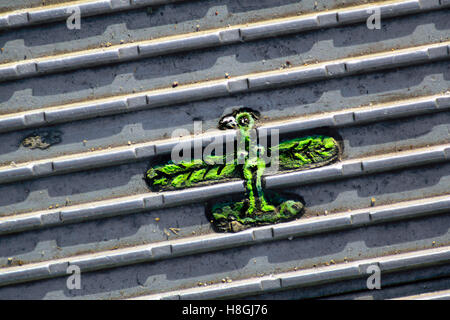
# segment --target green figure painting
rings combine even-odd
[[[223,130],[237,130],[237,150],[232,154],[203,156],[203,159],[197,159],[175,163],[171,161],[152,165],[146,173],[145,178],[152,190],[157,191],[177,190],[192,187],[243,179],[246,191],[244,197],[239,198],[233,197],[225,201],[210,201],[206,207],[206,215],[218,232],[237,232],[251,227],[284,222],[300,217],[304,209],[304,204],[299,196],[268,191],[263,188],[262,179],[268,165],[277,168],[277,172],[286,172],[311,169],[329,164],[337,160],[340,154],[340,147],[337,141],[332,137],[324,135],[313,135],[286,140],[278,144],[266,148],[256,143],[256,138],[252,133],[260,114],[248,108],[243,108],[221,118],[219,122],[219,128]]]

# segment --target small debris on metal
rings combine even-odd
[[[62,133],[53,129],[52,131],[40,131],[34,132],[26,137],[22,140],[21,145],[25,147],[30,149],[34,149],[38,148],[43,150],[48,148],[53,145],[62,142]]]

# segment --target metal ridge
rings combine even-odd
[[[392,3],[392,2],[354,7],[305,15],[305,16],[276,20],[272,22],[263,22],[234,26],[213,30],[173,36],[157,39],[113,46],[109,48],[87,50],[65,54],[37,58],[19,62],[7,63],[0,66],[0,81],[7,81],[51,73],[71,70],[81,68],[121,62],[191,50],[225,45],[276,36],[345,25],[353,23],[366,21],[370,14],[370,10],[379,9],[383,17],[392,17],[429,11],[450,6],[450,4],[431,0],[411,0]],[[101,0],[100,4],[105,7],[110,7],[109,1],[122,3],[130,0]],[[13,21],[21,21],[26,18],[26,13],[20,13]],[[54,17],[49,13],[40,15],[44,17]],[[2,27],[2,19],[0,14],[0,31]],[[6,22],[12,18],[2,18]],[[123,10],[123,5],[116,8]],[[58,12],[66,12],[58,8]],[[160,1],[164,2],[176,2],[174,1]]]
[[[25,265],[17,267],[0,268],[0,287],[10,284],[66,275],[66,269],[71,263],[79,266],[83,272],[86,272],[169,258],[183,256],[258,243],[262,241],[274,241],[291,237],[297,237],[332,231],[349,229],[383,222],[414,218],[426,215],[442,213],[450,209],[450,200],[448,196],[418,201],[409,201],[404,203],[363,210],[358,210],[326,217],[314,218],[266,227],[256,228],[233,234],[215,234],[172,241],[167,241],[123,249],[82,255]],[[386,270],[395,270],[403,268],[402,260],[398,262],[385,262]]]
[[[308,66],[297,67],[284,71],[272,71],[246,75],[227,80],[218,80],[208,81],[198,84],[181,86],[177,88],[153,90],[141,93],[78,103],[0,116],[0,132],[3,132],[71,121],[135,111],[188,102],[198,101],[210,98],[227,96],[250,91],[274,88],[352,75],[441,60],[450,58],[449,50],[450,42],[440,43],[403,49],[393,52],[373,54],[355,58],[348,58],[335,61],[330,61]]]
[[[184,190],[158,193],[149,193],[136,196],[118,198],[113,200],[100,201],[74,206],[70,206],[56,210],[46,210],[29,214],[21,214],[0,218],[0,234],[9,233],[81,221],[85,219],[94,219],[140,211],[182,205],[210,199],[216,197],[218,193],[229,194],[243,193],[245,191],[243,181],[236,181],[221,184]],[[392,155],[371,157],[364,159],[346,161],[325,167],[303,171],[267,176],[263,177],[263,182],[267,188],[276,188],[314,183],[334,180],[403,168],[431,163],[438,163],[450,160],[450,145],[425,149],[430,151],[413,152],[409,151],[396,153],[395,159]]]
[[[195,288],[180,290],[158,294],[137,297],[133,299],[157,300],[159,299],[166,300],[207,299],[232,298],[247,296],[282,290],[328,283],[364,277],[366,276],[366,268],[370,265],[377,265],[383,272],[393,272],[401,270],[410,270],[435,264],[441,264],[450,261],[450,247],[443,247],[436,249],[432,249],[403,254],[364,260],[331,266],[284,273],[268,276],[243,280],[230,284],[212,285],[206,288]]]
[[[79,8],[83,17],[109,13],[126,10],[130,10],[147,6],[168,4],[181,1],[183,0],[80,0],[75,2],[68,2],[45,7],[26,8],[12,11],[0,14],[0,30],[4,30],[62,20],[67,19],[71,14],[72,8]]]
[[[17,164],[13,167],[0,167],[0,184],[58,174],[63,174],[83,170],[143,160],[156,155],[163,155],[169,153],[178,144],[182,142],[191,145],[199,140],[204,147],[215,140],[234,139],[235,131],[219,131],[212,134],[203,134],[182,139],[162,140],[139,144],[129,147],[119,147],[100,151],[83,153],[30,162],[23,164]],[[419,115],[425,113],[446,111],[450,108],[450,96],[446,94],[405,101],[393,104],[386,104],[379,106],[364,107],[299,118],[286,121],[265,124],[257,128],[259,136],[263,136],[274,130],[278,130],[280,134],[293,133],[323,127],[342,127],[402,117]]]

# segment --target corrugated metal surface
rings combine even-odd
[[[230,298],[297,299],[301,298],[360,299],[442,299],[448,297],[450,269],[450,112],[450,2],[446,0],[378,1],[309,1],[277,0],[251,1],[220,0],[176,1],[128,0],[48,1],[44,7],[40,1],[3,1],[0,10],[0,299],[36,298],[120,299],[129,298]],[[228,234],[215,234],[205,215],[205,201],[221,195],[242,193],[245,185],[240,181],[178,191],[151,193],[142,177],[154,156],[167,154],[179,140],[170,137],[175,128],[193,129],[194,120],[202,120],[203,134],[184,138],[187,142],[200,139],[205,145],[215,137],[235,133],[216,129],[219,118],[239,106],[258,110],[262,116],[258,130],[279,129],[282,134],[300,135],[307,131],[326,127],[341,136],[344,149],[341,161],[322,168],[263,177],[266,188],[288,190],[305,198],[306,211],[300,220]],[[367,290],[367,269],[371,264],[380,267],[382,290]],[[67,267],[73,264],[81,267],[81,290],[67,289]],[[80,30],[69,30],[66,25],[67,10],[78,5],[82,14]],[[381,29],[369,30],[366,24],[369,9],[381,9]],[[23,141],[32,136],[51,145],[41,149]]]

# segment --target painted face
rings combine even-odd
[[[256,121],[259,117],[259,112],[255,111],[244,108],[235,111],[232,113],[224,116],[219,122],[219,129],[225,130],[228,129],[238,129],[236,128],[249,129],[254,126]]]
[[[219,128],[224,129],[236,129],[237,127],[237,123],[235,117],[230,115],[230,116],[223,117],[219,123]]]
[[[242,112],[236,115],[236,121],[239,127],[242,128],[250,128],[253,126],[254,122],[254,120],[251,114],[247,112]]]

